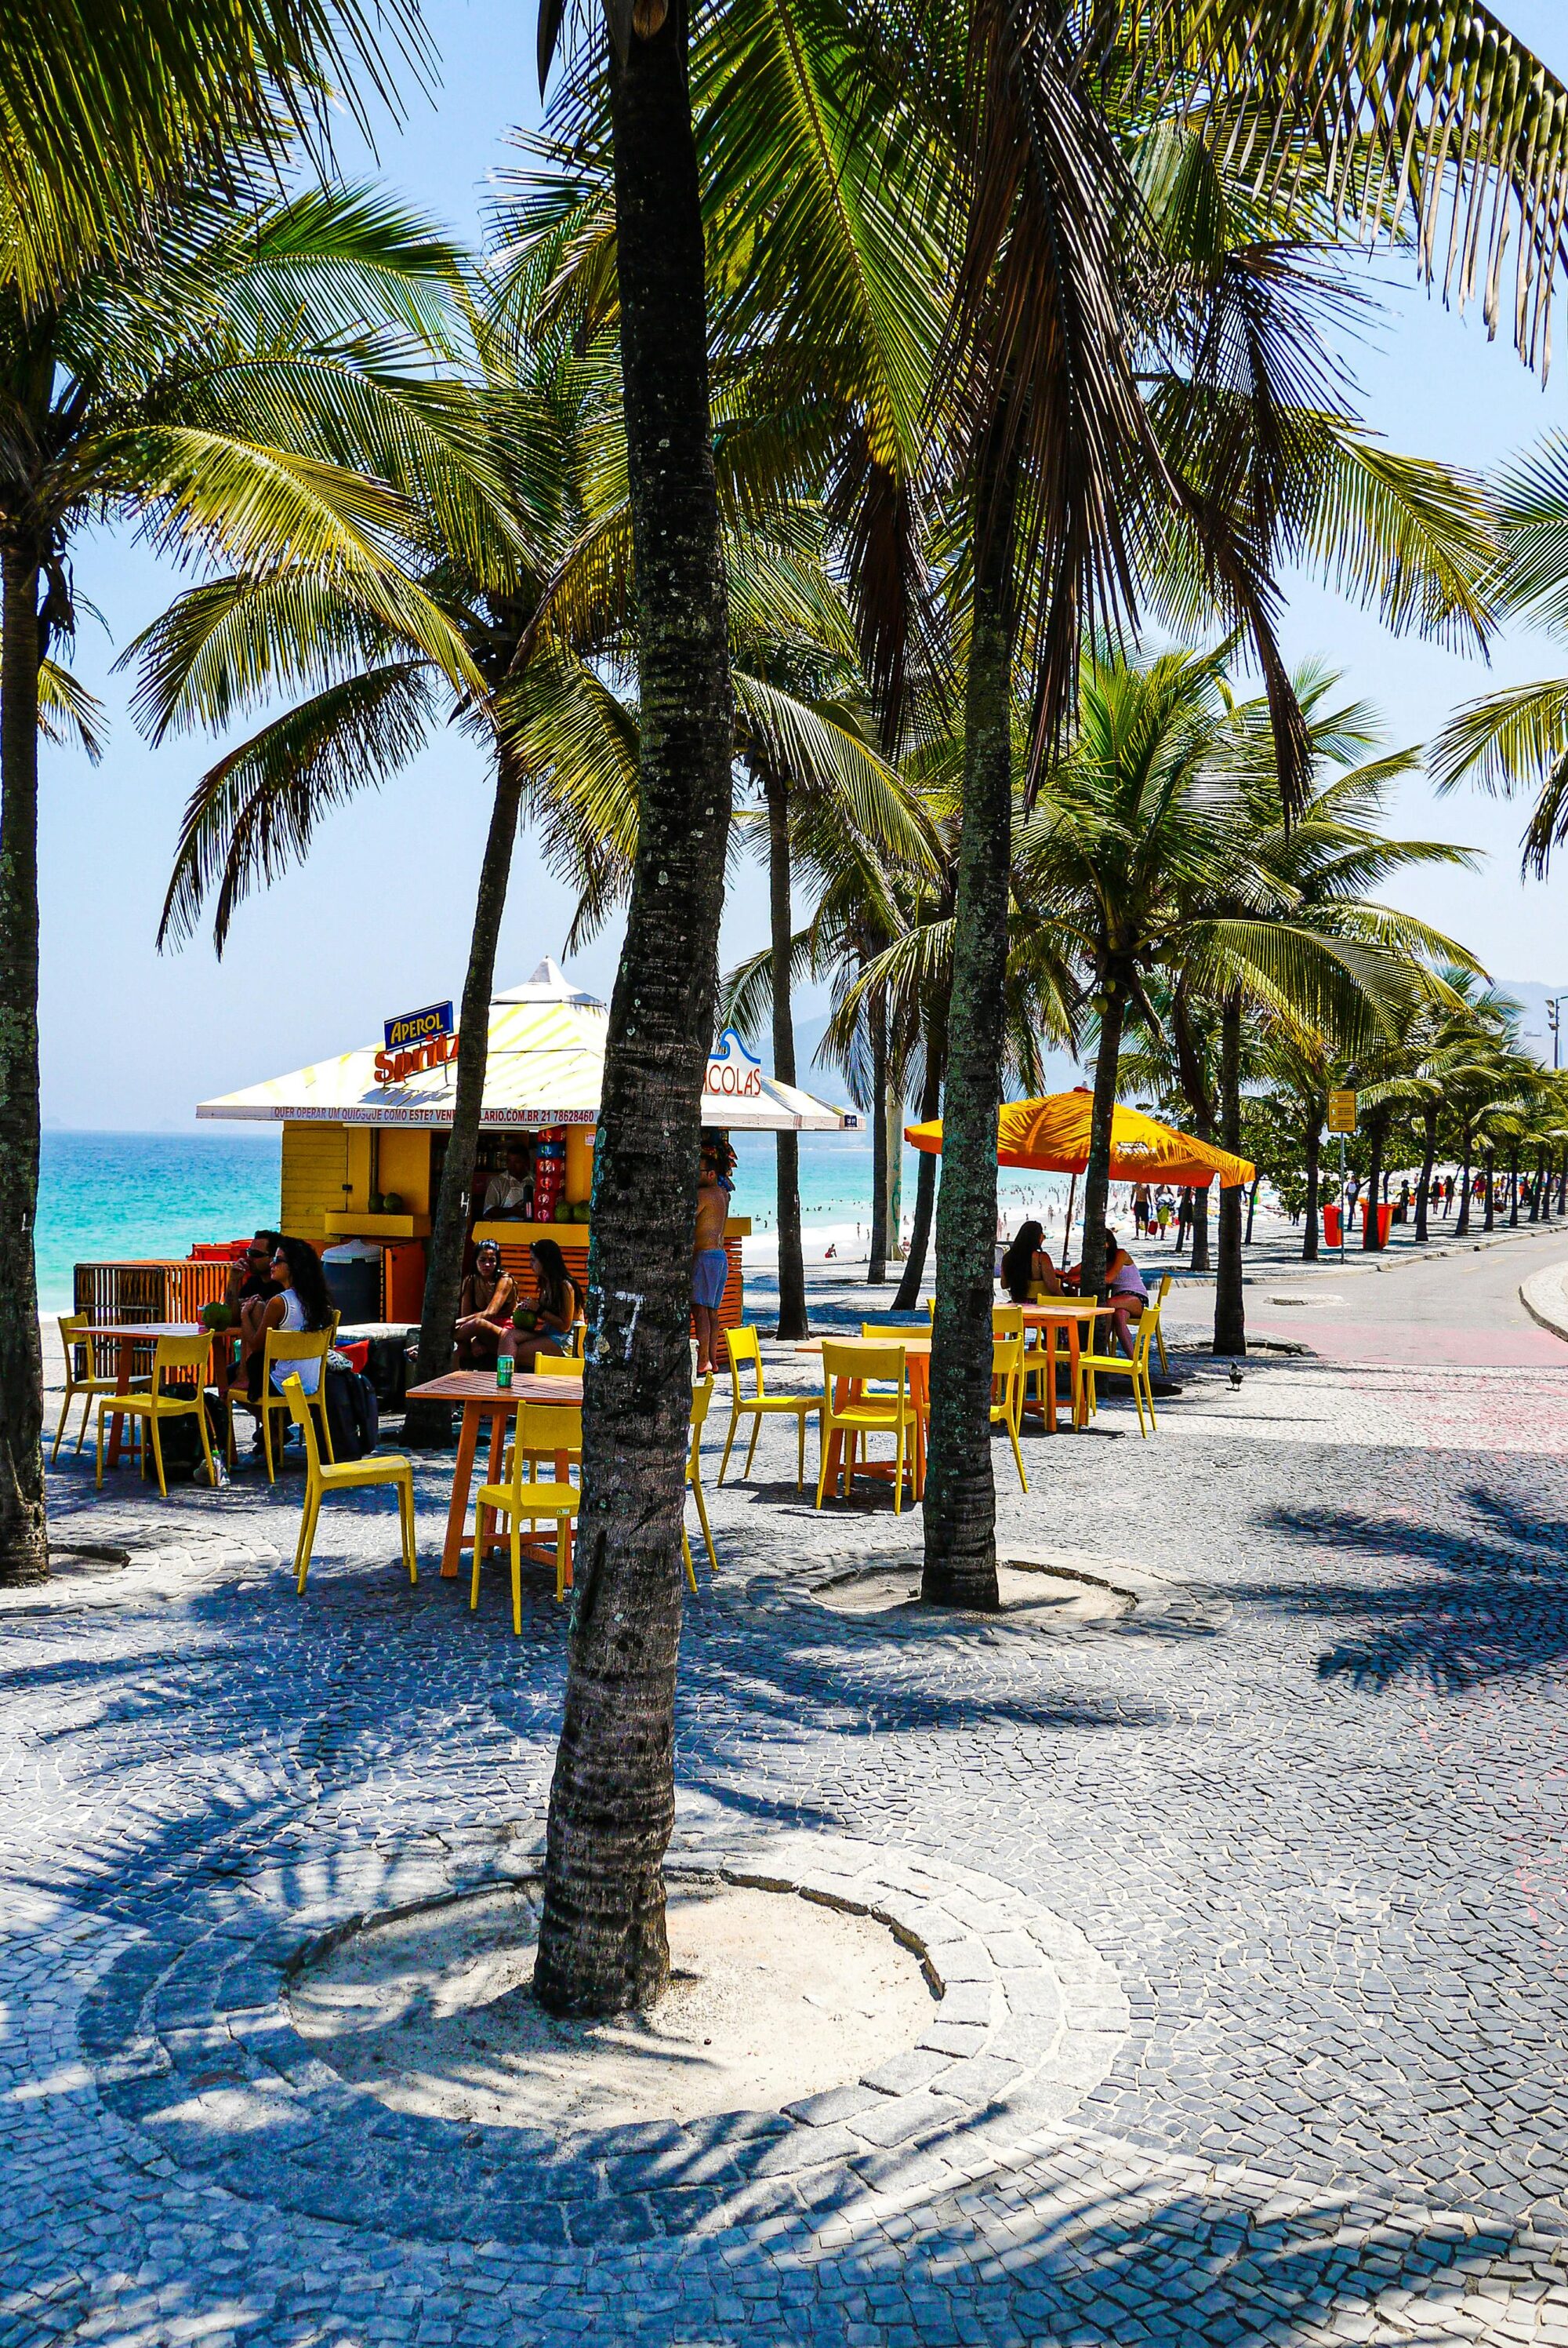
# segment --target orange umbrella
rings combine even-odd
[[[1256,1170],[1251,1163],[1167,1126],[1138,1110],[1117,1103],[1113,1111],[1110,1176],[1117,1181],[1166,1181],[1181,1186],[1206,1187],[1217,1173],[1223,1189],[1250,1184]],[[1085,1087],[1060,1095],[1004,1104],[999,1112],[998,1161],[999,1165],[1083,1174],[1089,1157],[1091,1097]],[[905,1128],[905,1138],[917,1149],[939,1155],[943,1146],[940,1119]]]

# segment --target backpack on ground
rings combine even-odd
[[[374,1448],[379,1439],[379,1414],[374,1389],[366,1376],[351,1369],[339,1369],[329,1365],[326,1369],[326,1409],[334,1458],[341,1463],[364,1457]]]

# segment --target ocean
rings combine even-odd
[[[71,1308],[76,1262],[144,1256],[184,1256],[194,1241],[228,1239],[277,1221],[281,1133],[275,1128],[216,1128],[186,1134],[46,1130],[43,1135],[36,1256],[41,1310],[56,1313]],[[863,1225],[870,1220],[871,1142],[867,1135],[804,1134],[800,1149],[803,1216],[810,1224]],[[776,1220],[775,1155],[772,1135],[737,1135],[735,1212],[752,1216],[759,1231],[774,1230]],[[903,1203],[906,1220],[912,1212],[917,1157],[905,1148]]]

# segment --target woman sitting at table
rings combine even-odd
[[[1134,1350],[1131,1325],[1140,1320],[1149,1302],[1148,1292],[1140,1270],[1130,1254],[1120,1247],[1113,1231],[1105,1231],[1106,1264],[1104,1284],[1114,1315],[1112,1324],[1112,1334],[1129,1358]],[[1081,1267],[1074,1267],[1073,1278],[1081,1274]]]
[[[1061,1282],[1052,1260],[1042,1245],[1043,1231],[1039,1221],[1025,1220],[1002,1259],[999,1280],[1013,1303],[1023,1303],[1030,1302],[1037,1288],[1051,1297],[1062,1294]]]
[[[580,1309],[578,1292],[558,1243],[548,1239],[534,1241],[528,1250],[538,1292],[527,1308],[534,1313],[534,1326],[517,1332],[512,1349],[518,1370],[530,1370],[538,1354],[546,1351],[564,1354],[571,1350],[571,1334]]]
[[[494,1241],[484,1241],[477,1248],[473,1271],[464,1279],[460,1293],[460,1312],[456,1325],[456,1366],[460,1370],[494,1368],[503,1335],[508,1333],[517,1300],[516,1283],[503,1269],[500,1249]]]

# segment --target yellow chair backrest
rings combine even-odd
[[[1023,1308],[1020,1304],[1010,1303],[1003,1304],[993,1304],[992,1311],[993,1335],[1021,1334],[1023,1329]]]
[[[754,1326],[744,1324],[725,1332],[733,1390],[737,1402],[743,1399],[740,1374],[741,1364],[749,1363],[753,1369],[755,1379],[755,1395],[759,1397],[764,1394],[764,1374],[758,1335]]]
[[[580,1456],[582,1442],[582,1413],[579,1406],[525,1402],[518,1406],[515,1424],[512,1484],[515,1493],[526,1488],[523,1468],[534,1459],[559,1455]]]
[[[87,1313],[58,1316],[58,1323],[66,1354],[67,1383],[74,1383],[79,1378],[97,1375],[96,1353],[89,1341],[90,1319]]]
[[[925,1301],[926,1310],[928,1317],[934,1323],[935,1314],[935,1298],[934,1294]]]
[[[581,1377],[583,1365],[579,1357],[572,1354],[558,1354],[546,1348],[538,1352],[530,1374],[549,1376]]]
[[[301,1377],[294,1372],[282,1382],[282,1394],[288,1406],[292,1421],[302,1431],[306,1456],[308,1474],[313,1478],[320,1477],[322,1466],[317,1435],[315,1416],[304,1393]]]
[[[1156,1310],[1163,1303],[1173,1286],[1173,1275],[1168,1272],[1163,1275],[1158,1294],[1155,1300]]]
[[[203,1371],[210,1358],[211,1341],[210,1333],[203,1332],[194,1335],[159,1338],[156,1343],[153,1369],[153,1385],[155,1393],[159,1388],[164,1372],[169,1371]]]
[[[865,1382],[876,1380],[895,1382],[901,1391],[907,1380],[907,1354],[904,1345],[859,1344],[825,1340],[822,1352],[825,1387],[830,1395],[833,1383],[837,1378],[852,1378]]]
[[[1023,1345],[1021,1330],[993,1334],[992,1378],[1011,1377],[1022,1365]]]
[[[700,1434],[704,1426],[712,1395],[714,1380],[711,1372],[701,1383],[694,1384],[692,1391],[691,1424],[694,1436]]]
[[[266,1365],[269,1373],[273,1363],[298,1361],[323,1360],[331,1346],[333,1334],[332,1329],[312,1332],[290,1332],[273,1328],[267,1332],[265,1349]]]

